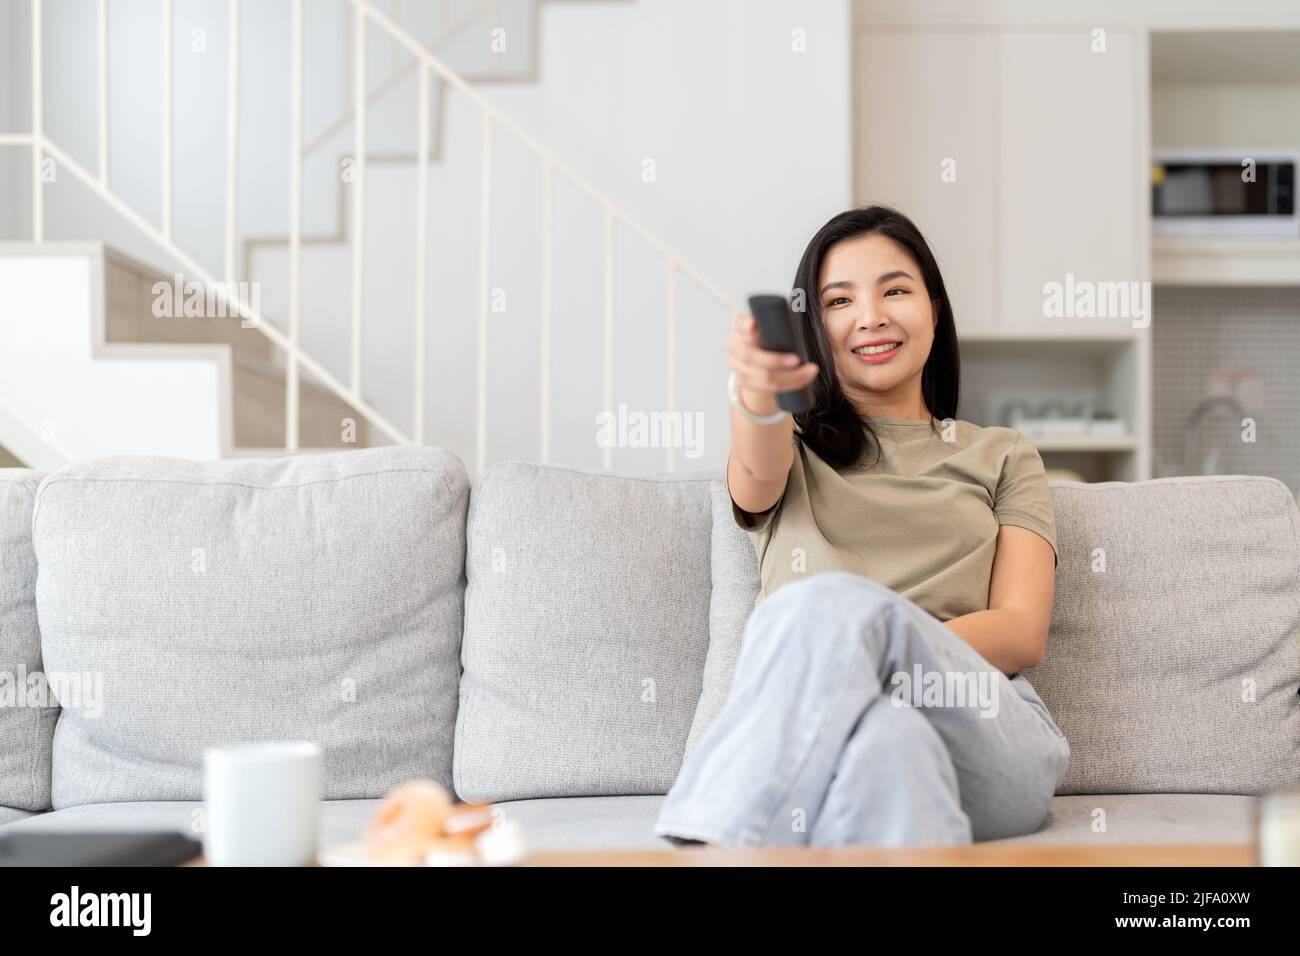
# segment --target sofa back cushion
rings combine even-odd
[[[1052,482],[1059,557],[1049,643],[1043,665],[1026,673],[1071,744],[1071,760],[1057,793],[1205,792],[1251,794],[1300,782],[1300,549],[1296,500],[1282,481],[1255,476],[1205,476],[1126,483]]]
[[[1209,476],[1106,483],[1052,482],[1059,561],[1048,649],[1043,666],[1025,672],[1071,743],[1071,758],[1059,794],[1197,792],[1252,794],[1300,782],[1300,548],[1296,501],[1285,485],[1275,479],[1250,476]],[[736,609],[737,602],[752,601],[758,585],[752,545],[731,519],[724,485],[716,482],[713,557],[714,620],[701,699],[690,737],[690,748],[706,732],[728,694],[749,608]]]
[[[489,469],[473,488],[468,524],[466,616],[455,759],[456,792],[464,800],[493,801],[561,796],[666,794],[679,770],[702,691],[712,621],[729,617],[714,601],[711,571],[714,503],[710,477],[640,479],[508,461]]]
[[[751,539],[735,522],[730,495],[721,474],[709,484],[712,515],[710,571],[711,575],[710,642],[703,675],[701,693],[684,753],[689,754],[707,731],[723,707],[729,694],[737,658],[743,641],[745,627],[752,612],[760,585],[755,549]]]
[[[31,538],[33,506],[41,474],[28,469],[0,468],[0,806],[38,812],[50,808],[51,745],[58,709],[49,692],[42,665],[36,603],[37,564]]]
[[[32,537],[40,569],[36,589],[45,663],[50,669],[83,676],[87,687],[100,683],[99,700],[63,708],[53,740],[53,807],[108,801],[192,800],[201,798],[201,757],[207,747],[257,739],[311,739],[322,745],[327,799],[374,798],[409,778],[430,778],[450,787],[462,617],[464,529],[469,484],[461,461],[439,448],[389,447],[284,458],[198,462],[137,456],[102,459],[65,468],[44,479],[37,496]]]

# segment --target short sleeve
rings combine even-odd
[[[745,531],[761,531],[769,524],[772,518],[780,507],[784,497],[784,491],[780,499],[770,508],[763,512],[756,514],[745,511],[738,506],[732,498],[731,502],[732,512],[737,525]]]
[[[995,493],[993,509],[999,525],[1013,525],[1031,530],[1047,540],[1054,552],[1054,564],[1059,564],[1059,557],[1056,553],[1054,511],[1051,490],[1040,454],[1029,439],[1020,432],[1005,460]]]

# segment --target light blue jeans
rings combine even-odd
[[[1069,760],[1068,742],[1023,674],[1008,678],[930,613],[884,585],[845,570],[819,573],[777,589],[749,616],[728,699],[708,731],[688,754],[655,824],[654,833],[674,843],[702,841],[725,846],[909,846],[958,844],[1023,835],[1041,827]]]

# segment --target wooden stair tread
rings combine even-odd
[[[159,281],[174,286],[175,279],[163,276],[154,269],[113,250],[105,250],[105,341],[110,343],[225,344],[231,349],[233,450],[280,448],[285,444],[285,405],[286,369],[276,361],[275,345],[256,328],[244,327],[238,317],[155,316],[154,312],[155,286]],[[342,398],[304,373],[299,378],[299,444],[301,448],[340,449],[370,446],[370,430],[364,417]],[[344,419],[354,420],[355,442],[343,442]],[[174,303],[176,313],[182,312],[183,303]]]

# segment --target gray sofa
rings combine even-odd
[[[651,831],[662,796],[723,703],[757,585],[753,546],[733,521],[719,472],[640,479],[513,462],[493,466],[471,489],[463,463],[440,448],[392,447],[281,459],[204,462],[125,456],[77,464],[51,474],[0,469],[0,831],[161,826],[202,830],[200,758],[205,747],[235,740],[309,738],[322,743],[327,759],[322,845],[352,841],[386,790],[413,777],[437,780],[465,800],[492,802],[522,822],[534,849],[669,847]],[[1101,484],[1052,482],[1060,553],[1048,658],[1029,677],[1071,742],[1071,762],[1044,828],[1018,842],[1215,842],[1250,840],[1257,794],[1300,782],[1300,555],[1296,501],[1283,483],[1264,477],[1220,476]]]

